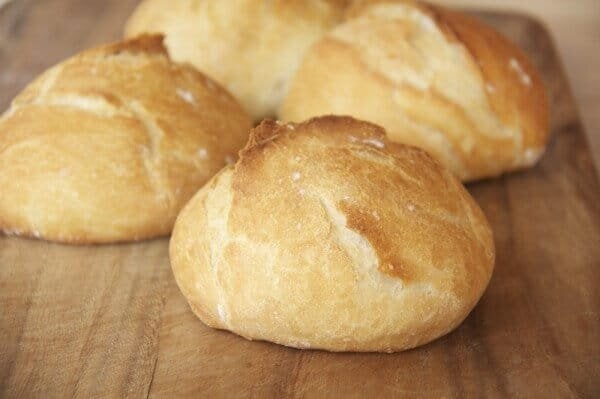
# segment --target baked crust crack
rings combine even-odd
[[[162,166],[161,168],[162,158],[160,148],[164,133],[154,117],[139,101],[129,101],[124,103],[143,127],[148,137],[148,145],[143,147],[142,154],[142,159],[150,182],[157,196],[169,206],[173,204],[173,200]]]

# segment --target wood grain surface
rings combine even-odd
[[[531,19],[509,14],[478,14],[518,43],[541,69],[552,99],[552,143],[537,168],[468,186],[490,220],[494,230],[498,259],[491,285],[476,309],[456,331],[424,347],[398,354],[335,354],[319,351],[300,351],[262,342],[250,342],[229,333],[209,329],[194,317],[176,286],[169,267],[166,239],[126,245],[74,247],[11,237],[0,237],[0,397],[223,397],[581,397],[600,398],[600,189],[570,92],[552,43],[544,29]],[[18,0],[0,10],[0,109],[6,108],[11,98],[41,70],[86,47],[117,38],[136,1]]]

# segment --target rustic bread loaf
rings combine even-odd
[[[71,243],[99,243],[142,239],[169,234],[179,211],[186,201],[244,145],[252,121],[230,94],[192,67],[170,62],[159,36],[143,36],[137,39],[88,50],[61,63],[45,72],[16,97],[11,106],[0,118],[0,231]]]
[[[421,147],[440,160],[463,180],[467,181],[496,175],[535,164],[544,151],[548,135],[548,102],[539,74],[519,49],[489,27],[466,15],[441,8],[411,1],[389,0],[354,1],[348,12],[347,19],[316,43],[306,54],[293,80],[280,112],[281,120],[300,121],[317,115],[330,114],[350,115],[377,123],[385,128],[391,140]]]
[[[127,22],[125,34],[129,37],[145,32],[159,32],[166,35],[165,43],[174,60],[189,62],[222,84],[234,94],[256,120],[274,115],[285,94],[290,79],[307,48],[341,19],[346,0],[187,0],[183,1],[161,0],[146,0],[141,3]]]
[[[455,176],[422,150],[390,142],[380,127],[346,117],[327,116],[298,124],[281,124],[267,120],[255,128],[237,163],[222,170],[194,196],[178,217],[170,243],[171,264],[178,284],[197,316],[210,327],[230,330],[247,338],[265,340],[299,348],[317,348],[335,351],[398,351],[424,344],[454,329],[474,307],[487,285],[494,266],[494,247],[491,230],[483,213]]]

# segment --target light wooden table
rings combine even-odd
[[[431,0],[436,3],[456,7],[472,8],[520,12],[528,14],[542,21],[549,29],[557,46],[581,114],[597,171],[600,171],[600,0],[445,0]]]

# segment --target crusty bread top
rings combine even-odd
[[[382,125],[393,140],[419,146],[438,158],[464,180],[473,180],[532,165],[542,155],[548,136],[548,102],[540,76],[522,52],[497,32],[469,16],[419,2],[395,0],[356,1],[348,10],[346,20],[318,42],[308,51],[291,84],[289,93],[282,106],[281,119],[298,121],[324,113],[347,114]]]
[[[136,9],[126,24],[125,37],[131,37],[146,32],[165,33],[165,42],[173,60],[188,62],[219,82],[235,95],[257,122],[265,117],[273,117],[286,91],[290,80],[306,49],[341,19],[347,0],[189,0],[183,1],[161,0],[145,0]]]
[[[176,64],[170,60],[159,36],[142,36],[133,40],[103,46],[83,52],[46,71],[22,91],[0,119],[0,229],[21,234],[68,242],[108,242],[138,239],[168,234],[181,207],[205,181],[230,160],[245,142],[252,122],[234,98],[217,84],[190,66]]]
[[[177,282],[196,313],[207,325],[231,330],[252,339],[264,339],[293,346],[336,350],[385,351],[405,349],[431,340],[453,329],[474,306],[488,283],[494,264],[494,247],[490,228],[482,212],[455,176],[420,149],[390,142],[380,127],[347,117],[327,116],[289,125],[266,120],[255,128],[237,163],[224,169],[200,190],[180,213],[171,240],[171,262]]]
[[[476,268],[486,263],[486,257],[493,254],[490,229],[480,209],[459,181],[446,169],[421,149],[391,142],[379,126],[348,117],[326,116],[312,119],[300,124],[285,124],[269,120],[264,121],[252,131],[247,145],[241,152],[232,177],[233,211],[230,217],[232,227],[237,227],[249,234],[248,228],[258,228],[250,235],[256,240],[286,239],[284,230],[276,231],[286,225],[281,218],[292,220],[306,220],[305,210],[295,213],[291,203],[306,195],[308,200],[317,198],[324,202],[331,202],[345,217],[347,226],[368,240],[377,253],[380,272],[400,279],[407,283],[422,281],[424,276],[429,274],[431,265],[417,261],[420,242],[424,236],[416,231],[428,230],[427,236],[440,242],[435,258],[451,260],[458,253],[457,248],[451,245],[444,252],[444,238],[460,241],[468,247],[475,246],[485,250],[470,260]],[[309,235],[318,230],[305,227],[304,231]],[[263,217],[281,211],[279,218]],[[466,282],[478,274],[474,269],[472,277],[463,276]],[[401,231],[407,232],[406,236],[399,240]],[[278,183],[277,176],[282,179],[280,187],[275,187]],[[280,199],[272,203],[275,192]],[[400,214],[404,223],[399,223]],[[402,255],[413,252],[411,256]]]

